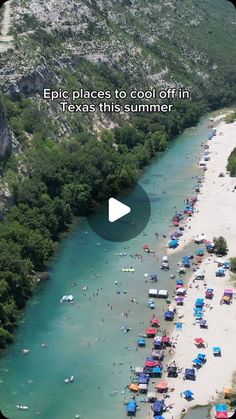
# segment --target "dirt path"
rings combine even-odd
[[[0,42],[0,53],[5,51],[9,48],[11,47],[11,42],[13,39],[13,37],[9,35],[8,35],[10,27],[10,21],[11,7],[10,9],[11,1],[13,0],[11,0],[6,3],[5,4],[3,13],[3,17],[1,25]]]

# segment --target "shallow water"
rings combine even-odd
[[[195,409],[190,409],[189,411],[184,418],[185,419],[209,419],[209,408],[207,407],[199,407]]]
[[[201,173],[195,164],[202,153],[200,143],[206,139],[208,117],[202,119],[198,126],[187,130],[174,141],[167,152],[153,162],[145,171],[139,182],[150,196],[152,209],[151,218],[145,232],[129,242],[117,244],[100,239],[90,229],[86,220],[82,220],[73,234],[63,242],[60,253],[52,268],[52,276],[50,281],[44,285],[28,306],[16,335],[16,342],[0,361],[0,407],[11,419],[41,417],[45,419],[69,419],[80,413],[82,419],[120,419],[126,416],[122,398],[129,398],[129,393],[121,393],[129,382],[131,367],[142,366],[145,358],[151,350],[151,343],[144,349],[136,351],[136,340],[139,334],[144,332],[153,313],[146,306],[148,299],[147,292],[151,285],[145,282],[144,273],[158,273],[158,288],[167,288],[172,293],[175,282],[170,279],[170,274],[176,271],[177,256],[173,256],[170,261],[173,268],[169,273],[160,271],[158,258],[164,254],[164,242],[161,235],[170,232],[170,220],[176,209],[182,209],[184,199],[191,194],[195,182],[193,178]],[[74,305],[67,303],[60,304],[59,299],[66,293],[72,293],[76,301]],[[156,250],[156,254],[144,254],[142,247],[147,241]],[[135,274],[120,272],[125,264],[136,268]],[[166,305],[165,301],[158,301],[157,313],[162,317],[162,311]],[[141,252],[144,256],[144,262],[129,257],[136,252]],[[19,411],[15,408],[18,403],[28,405],[29,411]],[[65,384],[64,379],[73,375],[77,378],[73,384]],[[122,325],[129,325],[131,330],[128,334],[120,330]],[[114,256],[119,251],[126,251],[128,256],[120,257]],[[30,348],[30,353],[24,356],[20,353],[23,348]],[[82,290],[83,285],[89,286],[87,292]],[[128,319],[121,315],[128,311]],[[159,233],[160,239],[156,239],[155,232]],[[136,303],[131,302],[132,297],[136,298]],[[47,343],[47,348],[42,347],[42,343]],[[166,323],[162,321],[162,326],[167,327]],[[192,413],[188,418],[195,419]],[[111,395],[117,389],[117,394]]]

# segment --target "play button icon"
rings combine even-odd
[[[139,184],[137,184],[131,189],[115,197],[113,196],[109,198],[97,209],[96,213],[90,215],[87,219],[90,226],[95,233],[104,239],[116,242],[120,242],[127,241],[139,235],[144,229],[149,221],[151,209],[149,199],[147,194]]]
[[[114,198],[110,198],[109,201],[109,206],[108,217],[110,222],[112,223],[118,220],[131,212],[131,208]]]

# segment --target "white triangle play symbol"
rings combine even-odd
[[[114,198],[110,198],[109,201],[108,214],[109,222],[114,222],[123,217],[131,212],[131,208],[128,206],[119,201]]]

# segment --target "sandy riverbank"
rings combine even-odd
[[[170,378],[162,377],[174,391],[168,393],[167,405],[172,404],[173,408],[164,414],[164,418],[179,419],[183,410],[198,405],[204,405],[216,402],[222,389],[231,384],[233,374],[236,370],[235,345],[232,339],[236,340],[236,308],[235,297],[232,305],[221,305],[220,301],[225,288],[232,287],[232,278],[228,271],[224,278],[215,277],[215,272],[218,266],[216,262],[216,256],[207,254],[200,269],[205,271],[205,278],[206,284],[202,281],[193,282],[194,275],[188,282],[188,290],[184,306],[177,310],[182,314],[183,329],[179,331],[174,330],[172,338],[178,340],[173,358],[179,368],[183,368],[183,372],[179,374],[179,378]],[[231,178],[227,175],[223,178],[219,178],[219,172],[226,172],[226,168],[228,156],[236,145],[236,122],[228,125],[223,122],[217,127],[217,136],[209,142],[211,159],[207,164],[204,184],[199,195],[199,200],[196,207],[197,211],[194,216],[186,221],[186,229],[178,248],[170,253],[175,253],[183,249],[199,234],[204,233],[207,239],[212,240],[214,236],[224,235],[229,247],[229,253],[226,259],[232,256],[236,256],[236,219],[234,212],[236,205],[236,191],[232,192],[236,183],[235,178]],[[214,289],[214,299],[209,303],[211,307],[205,307],[204,317],[208,324],[208,329],[200,329],[193,316],[193,309],[196,299],[205,296],[205,286],[209,287]],[[206,353],[207,361],[197,373],[196,381],[183,380],[184,369],[192,367],[192,361],[199,353]],[[202,337],[206,343],[205,348],[198,349],[193,342],[196,337]],[[188,389],[194,393],[194,400],[186,401],[182,396],[182,392]],[[215,346],[220,346],[222,351],[222,357],[214,357],[212,349]],[[150,408],[143,418],[151,417],[152,413]]]
[[[186,245],[190,243],[196,236],[203,233],[207,239],[212,240],[214,236],[223,235],[227,240],[229,248],[229,256],[234,256],[236,253],[236,220],[234,215],[234,211],[236,206],[236,191],[232,192],[236,184],[236,180],[227,175],[223,178],[218,177],[220,172],[226,172],[227,159],[234,147],[236,147],[236,121],[232,124],[227,124],[221,122],[217,129],[217,135],[212,141],[208,141],[211,160],[207,164],[207,170],[205,173],[205,179],[203,187],[198,195],[198,201],[195,207],[198,212],[186,220],[185,225],[185,230],[184,234],[180,239],[179,247],[175,250],[169,250],[168,253],[172,254],[184,249]]]

